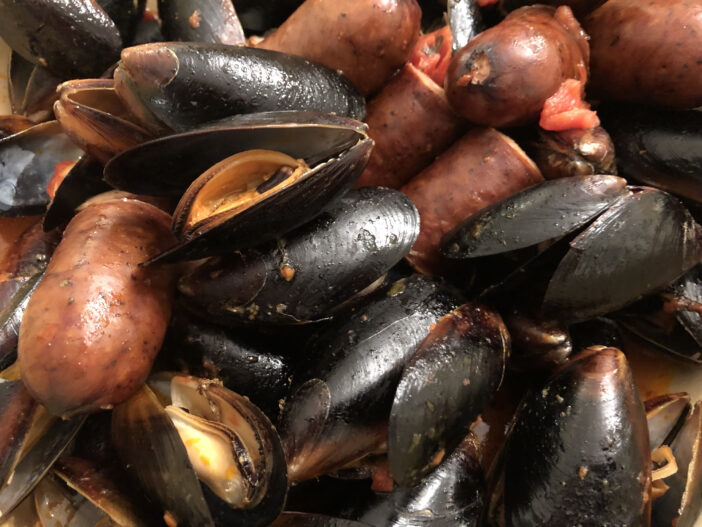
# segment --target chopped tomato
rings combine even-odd
[[[57,189],[61,183],[65,178],[75,163],[71,161],[63,161],[56,164],[53,174],[47,186],[47,193],[52,200],[53,200]]]
[[[600,124],[599,119],[594,111],[590,110],[590,106],[584,99],[584,88],[581,81],[574,79],[566,79],[561,85],[554,95],[547,99],[542,110],[539,124],[543,129],[553,131],[560,131],[572,129],[583,129],[594,128]]]
[[[478,5],[482,7],[485,7],[491,5],[497,4],[499,0],[477,0]]]
[[[448,26],[444,27],[431,33],[420,36],[414,48],[410,58],[410,63],[435,81],[438,85],[443,86],[446,73],[451,57],[452,35]]]
[[[391,492],[393,489],[393,479],[389,472],[387,468],[383,469],[380,469],[373,471],[371,489],[376,492]]]

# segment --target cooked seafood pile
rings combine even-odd
[[[702,401],[663,382],[648,386],[640,364],[663,372],[672,361],[692,371],[702,364],[702,80],[702,3],[685,0],[561,0],[532,4],[516,0],[197,0],[160,0],[149,10],[145,0],[0,0],[0,34],[9,58],[0,93],[11,109],[0,117],[0,527],[447,526],[479,527],[592,526],[692,527],[702,515]]]

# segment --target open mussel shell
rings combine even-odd
[[[405,367],[395,394],[389,422],[388,455],[391,474],[398,484],[405,487],[414,486],[460,443],[467,433],[470,425],[485,408],[501,384],[509,351],[509,336],[500,316],[489,308],[472,304],[465,304],[438,320]]]
[[[563,320],[578,320],[601,315],[611,312],[665,287],[699,262],[702,248],[699,241],[700,228],[688,211],[676,198],[662,191],[645,187],[630,187],[629,192],[595,220],[589,227],[570,242],[570,249],[560,262],[549,283],[543,301],[544,312]]]
[[[243,46],[232,46],[198,43],[182,43],[168,42],[142,45],[123,49],[120,63],[114,74],[118,94],[142,123],[155,133],[170,130],[184,131],[216,119],[239,114],[285,110],[326,112],[361,119],[365,116],[365,102],[348,80],[339,72],[293,55]]]
[[[34,501],[37,513],[42,525],[62,527],[71,527],[75,526],[96,527],[103,525],[123,525],[111,523],[102,511],[80,496],[74,494],[61,483],[50,473],[41,480],[33,492]]]
[[[37,438],[29,449],[13,469],[10,480],[0,488],[0,517],[7,515],[25,499],[36,485],[50,469],[58,458],[70,444],[85,420],[85,415],[67,420],[55,419],[47,426],[46,420],[38,419],[28,433]]]
[[[0,139],[4,138],[30,128],[36,124],[24,116],[12,114],[10,115],[0,116]]]
[[[300,481],[333,471],[377,449],[387,438],[387,421],[396,387],[405,364],[428,333],[431,325],[460,304],[460,296],[443,282],[426,277],[416,275],[397,281],[388,288],[370,295],[359,305],[340,314],[332,324],[319,331],[306,345],[306,355],[293,382],[295,388],[284,407],[280,425],[291,480]]]
[[[0,33],[5,41],[16,51],[26,59],[36,64],[44,65],[54,74],[63,78],[97,77],[118,59],[122,43],[119,32],[113,22],[95,1],[87,0],[75,0],[67,4],[50,0],[38,0],[31,2],[21,2],[9,0],[3,0],[0,4]]]
[[[676,393],[672,394],[666,394],[649,399],[644,402],[646,412],[651,450],[658,448],[665,443],[669,443],[670,436],[676,432],[681,419],[687,415],[690,405],[690,396],[686,393]]]
[[[596,175],[573,177],[547,181],[526,189],[478,212],[465,220],[442,239],[442,253],[449,258],[460,259],[492,255],[529,247],[568,234],[585,224],[612,204],[626,192],[626,180],[614,176]]]
[[[82,79],[63,83],[58,87],[59,99],[54,105],[54,113],[62,128],[75,144],[79,146],[87,153],[104,164],[117,154],[129,149],[152,138],[151,134],[138,125],[134,124],[133,119],[115,92],[113,79]]]
[[[560,368],[541,390],[535,390],[526,396],[519,408],[507,440],[504,469],[504,498],[506,525],[514,526],[567,525],[606,525],[612,521],[612,511],[616,511],[618,525],[650,525],[651,462],[645,412],[625,357],[618,349],[599,346],[586,349]]]
[[[25,130],[0,141],[0,216],[18,216],[42,213],[49,201],[46,189],[57,164],[63,162],[76,162],[83,152],[62,132],[60,125],[54,120]]]
[[[282,510],[287,490],[287,476],[283,452],[276,432],[264,414],[245,398],[227,390],[216,382],[184,376],[174,376],[171,381],[171,404],[165,410],[151,391],[146,387],[114,410],[112,436],[120,456],[151,496],[155,498],[175,522],[190,525],[238,524],[256,526],[269,524]],[[198,477],[204,482],[201,488]]]
[[[692,527],[696,524],[702,510],[702,402],[698,401],[673,441],[671,446],[678,468],[676,473],[663,480],[669,487],[665,494],[653,502],[653,515],[654,525],[674,525],[678,527]]]
[[[229,252],[248,246],[258,245],[277,237],[311,220],[351,188],[360,176],[367,162],[373,142],[365,139],[339,155],[310,168],[304,162],[278,152],[263,150],[241,152],[222,161],[200,176],[186,191],[174,213],[172,227],[181,242],[177,245],[150,261],[174,262],[187,259],[191,260]]]
[[[236,153],[256,149],[266,149],[285,153],[297,159],[302,159],[311,166],[348,149],[360,141],[367,140],[367,127],[361,122],[335,115],[312,112],[266,112],[258,114],[244,115],[214,122],[192,131],[171,135],[144,143],[115,157],[105,166],[105,180],[116,188],[134,193],[180,197],[192,182],[214,164]]]
[[[12,381],[0,379],[0,420],[2,424],[0,436],[0,486],[8,480],[21,455],[21,450],[31,441],[29,432],[31,427],[41,410],[24,386],[20,380]]]
[[[479,520],[484,504],[485,483],[481,460],[480,443],[473,434],[469,434],[432,473],[411,489],[397,488],[385,498],[384,502],[373,507],[361,517],[361,520],[377,527],[419,527],[423,526],[442,527],[475,527],[480,525]]]
[[[319,320],[329,316],[331,310],[369,286],[403,258],[416,239],[419,231],[419,215],[409,198],[394,189],[366,188],[350,191],[314,220],[265,245],[210,260],[183,277],[179,283],[179,291],[184,295],[191,310],[222,322],[265,324],[296,324]]]

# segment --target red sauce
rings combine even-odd
[[[553,131],[562,131],[572,129],[587,129],[597,127],[600,123],[599,119],[594,111],[590,110],[590,105],[583,100],[584,92],[584,87],[581,81],[574,79],[566,79],[554,94],[545,101],[539,124],[543,129]]]
[[[409,62],[436,82],[439,86],[443,86],[447,69],[451,59],[452,35],[448,26],[444,27],[434,32],[420,36],[412,52]]]

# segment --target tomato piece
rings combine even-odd
[[[427,75],[439,85],[443,86],[446,73],[451,58],[452,36],[449,26],[445,26],[437,31],[420,36],[412,52],[409,62],[418,69]]]
[[[590,106],[584,99],[584,87],[581,81],[574,79],[567,79],[560,86],[556,93],[547,99],[542,110],[539,124],[543,129],[553,131],[562,131],[572,129],[585,129],[597,127],[600,122],[595,111],[590,110]]]

